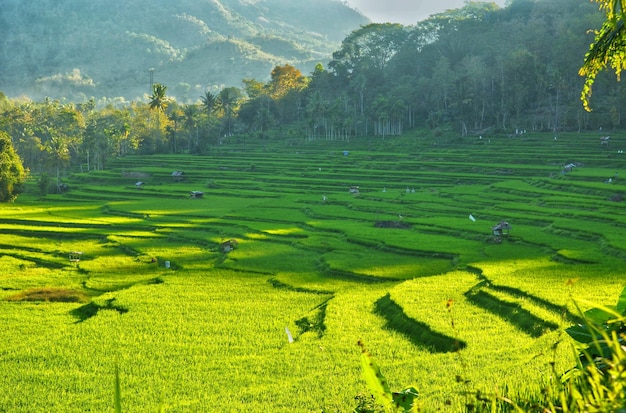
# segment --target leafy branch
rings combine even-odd
[[[600,30],[594,31],[595,35],[594,40],[585,56],[583,64],[579,71],[579,75],[585,77],[585,81],[581,93],[581,98],[585,110],[591,111],[589,100],[592,94],[592,87],[598,74],[608,67],[612,67],[619,81],[622,70],[626,69],[626,31],[624,21],[626,18],[624,11],[624,0],[594,0],[600,4],[600,9],[606,12],[607,17]]]

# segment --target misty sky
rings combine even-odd
[[[429,17],[430,15],[450,9],[462,8],[466,0],[387,0],[383,1],[379,0],[346,0],[351,7],[356,8],[373,21],[377,23],[384,23],[386,22],[399,23],[406,25],[414,24]],[[505,4],[505,0],[492,0],[502,8]]]

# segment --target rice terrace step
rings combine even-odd
[[[612,149],[626,145],[626,138],[614,136],[610,151],[598,145],[597,136],[562,133],[557,142],[549,134],[529,133],[523,137],[441,139],[423,130],[398,139],[353,139],[349,142],[227,142],[207,155],[167,155],[119,157],[100,171],[74,171],[64,179],[68,191],[39,198],[32,183],[14,204],[0,205],[0,319],[4,330],[0,346],[1,393],[0,411],[111,411],[115,380],[119,379],[124,411],[266,411],[352,411],[355,396],[367,392],[360,370],[358,341],[363,341],[394,387],[414,385],[426,411],[462,406],[467,390],[515,389],[523,393],[541,391],[542,377],[572,367],[575,358],[561,331],[579,320],[576,303],[586,310],[591,302],[613,304],[625,285],[626,215],[624,206],[626,158]],[[504,220],[511,226],[496,242],[491,228]]]

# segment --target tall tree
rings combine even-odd
[[[157,151],[164,150],[163,145],[165,144],[164,129],[167,129],[170,120],[165,115],[165,111],[168,106],[169,98],[166,96],[167,86],[157,83],[153,85],[153,93],[150,98],[149,107],[151,111],[156,111],[156,130],[153,130],[151,136],[149,137]]]
[[[350,100],[359,104],[361,116],[366,112],[366,107],[374,104],[374,100],[394,84],[395,79],[386,79],[385,75],[389,63],[403,47],[409,36],[409,30],[399,24],[385,23],[383,24],[369,24],[354,31],[343,40],[341,48],[333,54],[333,58],[329,64],[329,68],[338,80],[338,85],[342,90],[338,91],[338,95],[346,91]],[[374,115],[373,121],[378,123],[378,115]]]
[[[189,153],[192,153],[192,142],[194,142],[194,146],[197,150],[198,146],[199,135],[198,126],[198,119],[199,109],[197,105],[193,104],[190,104],[185,106],[183,110],[184,118],[184,127],[187,133],[188,144],[187,149]]]
[[[0,202],[12,202],[22,192],[27,174],[23,166],[20,158],[14,150],[10,137],[7,133],[0,131]]]
[[[209,91],[208,91],[203,95],[201,96],[201,100],[204,108],[207,114],[210,116],[215,110],[217,102],[217,95],[214,94]]]
[[[218,95],[213,93],[207,90],[204,95],[201,96],[202,107],[204,110],[204,123],[206,127],[206,136],[212,140],[218,139],[216,135],[220,133],[218,129],[212,137],[211,130],[219,128],[215,128],[215,124],[217,123],[216,117],[216,113],[218,110]],[[199,139],[196,139],[196,146],[197,150],[201,152],[208,143],[206,139],[203,145],[200,143]]]
[[[293,90],[301,90],[305,88],[308,82],[307,78],[304,77],[301,71],[288,64],[283,66],[277,66],[272,70],[270,81],[268,85],[270,96],[274,99],[279,99],[285,96]]]
[[[170,124],[167,129],[168,134],[171,140],[171,149],[174,154],[178,153],[178,144],[177,140],[180,126],[184,119],[182,109],[176,107],[169,115]]]
[[[150,102],[149,104],[150,108],[156,110],[160,112],[164,112],[167,107],[168,103],[168,99],[166,95],[167,86],[163,85],[159,83],[153,84],[152,94],[150,98]]]
[[[60,174],[61,169],[66,167],[69,163],[71,158],[69,149],[67,143],[67,141],[53,132],[53,137],[44,144],[44,149],[49,156],[48,160],[50,165],[54,167],[56,174],[56,188],[59,193],[61,189]]]
[[[267,86],[266,84],[255,79],[243,79],[242,83],[244,84],[244,90],[248,98],[248,99],[252,100],[263,95],[267,93]]]
[[[282,66],[276,66],[271,73],[271,78],[267,86],[268,94],[276,103],[277,109],[282,121],[286,123],[290,123],[298,120],[303,104],[302,105],[303,92],[310,80],[302,74],[299,70],[289,64]]]
[[[108,106],[91,114],[89,117],[83,140],[83,150],[87,155],[87,170],[95,169],[100,170],[104,169],[107,161],[111,157],[124,156],[128,153],[137,148],[138,144],[130,139],[130,114],[128,110],[115,108],[112,106]]]
[[[239,104],[243,96],[241,90],[235,87],[228,87],[221,90],[217,97],[217,106],[225,118],[226,122],[227,135],[232,135],[232,127],[233,119]]]

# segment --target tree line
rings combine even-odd
[[[606,16],[593,2],[577,0],[514,0],[503,9],[493,3],[469,2],[462,8],[435,15],[412,26],[388,23],[364,25],[348,35],[326,65],[319,63],[308,76],[289,64],[274,67],[267,81],[243,78],[241,87],[226,87],[218,92],[208,91],[194,103],[184,104],[169,96],[166,85],[154,84],[148,101],[119,105],[96,105],[95,99],[80,103],[48,99],[41,102],[0,98],[0,131],[7,133],[26,166],[36,173],[49,173],[58,188],[63,170],[69,166],[84,170],[103,169],[111,158],[131,154],[176,153],[202,154],[236,136],[263,139],[274,136],[307,140],[348,140],[356,136],[373,136],[384,139],[417,127],[451,131],[461,136],[530,130],[558,132],[623,128],[625,121],[621,115],[626,104],[622,85],[609,74],[594,74],[594,93],[589,112],[581,102],[581,93],[585,80],[579,74],[585,51],[594,38],[589,30],[602,25]]]

